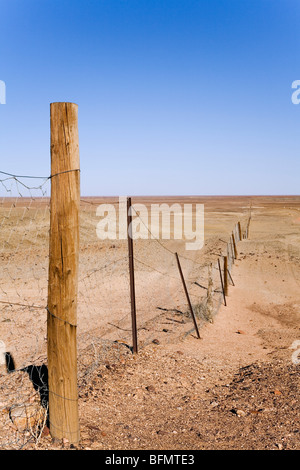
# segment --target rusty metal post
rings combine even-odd
[[[224,302],[225,307],[226,305],[226,300],[224,288],[222,274],[220,264],[219,257],[218,259],[218,265],[220,276],[222,290]]]
[[[132,328],[133,350],[134,354],[138,352],[137,336],[136,310],[135,288],[134,271],[133,243],[132,236],[132,225],[131,202],[131,198],[127,198],[127,230],[128,246],[129,264],[130,286],[131,308]]]
[[[225,296],[228,296],[228,260],[227,256],[224,256],[223,272],[224,274],[224,290]]]
[[[190,299],[186,285],[184,277],[182,271],[179,259],[177,252],[175,254],[179,271],[183,285],[186,296],[190,310],[194,324],[198,339],[200,339],[200,336],[196,320],[192,305]]]
[[[233,286],[235,286],[234,282],[230,273],[229,269],[227,269],[227,271]]]
[[[234,251],[232,239],[232,236],[230,236],[229,247],[230,245],[230,259],[231,265],[234,264],[235,257],[234,255]]]

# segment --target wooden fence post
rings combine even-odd
[[[247,223],[246,233],[246,237],[248,240],[249,236],[249,232],[251,216],[250,216]]]
[[[238,222],[238,226],[239,238],[240,242],[242,239],[242,233],[241,226],[240,222]]]
[[[70,103],[50,103],[51,150],[51,192],[50,215],[49,267],[47,321],[47,340],[50,432],[52,438],[57,439],[67,438],[70,443],[78,443],[80,438],[78,406],[77,373],[77,310],[78,267],[79,247],[79,216],[80,194],[79,147],[78,136],[78,108],[76,104]]]
[[[234,235],[232,232],[232,237],[234,252],[234,258],[237,259],[237,255],[238,256],[236,244]]]

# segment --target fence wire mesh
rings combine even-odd
[[[38,444],[44,425],[48,424],[47,315],[50,203],[50,178],[34,178],[17,176],[0,172],[0,310],[0,449],[23,449],[29,441]],[[154,342],[164,344],[181,341],[188,335],[195,333],[191,312],[188,306],[175,257],[178,252],[192,306],[199,329],[207,322],[212,321],[223,301],[222,281],[224,255],[228,257],[228,269],[230,273],[234,259],[234,247],[228,233],[228,240],[219,239],[209,240],[200,252],[186,252],[182,240],[163,241],[155,237],[134,241],[134,265],[136,297],[138,346],[139,350]],[[128,243],[126,239],[100,240],[97,236],[97,208],[100,203],[112,204],[118,214],[119,208],[118,198],[82,198],[80,209],[80,255],[78,289],[77,335],[78,341],[78,382],[79,398],[84,395],[90,377],[96,369],[121,361],[132,352],[132,326],[129,281]],[[236,224],[234,228],[234,237],[238,242],[240,235]],[[221,266],[219,271],[218,258]]]

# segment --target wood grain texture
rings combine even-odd
[[[77,297],[79,242],[79,215],[80,193],[79,150],[78,127],[78,106],[72,103],[51,103],[50,108],[51,148],[51,185],[49,267],[47,335],[49,387],[49,408],[50,430],[52,437],[56,439],[66,438],[72,443],[77,443],[80,439],[78,410],[77,371]]]

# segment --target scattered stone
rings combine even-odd
[[[45,425],[42,431],[41,436],[42,437],[46,437],[50,435],[50,429],[46,426]]]
[[[69,445],[69,440],[67,438],[63,438],[62,441],[64,447],[70,446]]]
[[[249,413],[255,415],[257,415],[263,411],[263,409],[256,410],[252,409],[254,410],[249,410]]]
[[[167,433],[163,430],[159,430],[155,432],[159,435],[166,435]]]
[[[41,426],[45,420],[46,414],[46,409],[41,406],[41,405],[37,403],[35,404],[14,406],[10,408],[9,413],[10,418],[13,423],[19,431],[24,431],[30,429],[36,429]]]
[[[231,409],[230,412],[238,416],[238,417],[242,417],[246,415],[246,414],[243,410],[237,409]]]
[[[214,407],[212,408],[219,406],[219,403],[216,401],[214,401],[210,403],[211,407]]]

